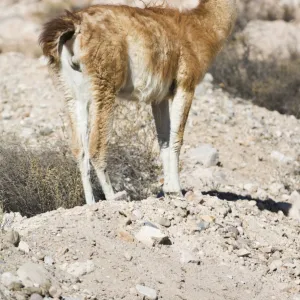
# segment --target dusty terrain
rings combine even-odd
[[[0,299],[34,300],[49,299],[81,300],[86,299],[110,300],[114,299],[215,300],[263,300],[267,299],[300,300],[300,119],[255,106],[251,102],[231,96],[215,84],[211,75],[207,74],[203,82],[197,89],[187,126],[181,157],[181,176],[183,188],[187,191],[183,199],[166,199],[154,193],[139,201],[99,202],[92,206],[77,207],[67,210],[62,208],[29,218],[13,213],[0,214]],[[50,145],[67,138],[68,127],[62,95],[54,88],[36,40],[43,18],[55,14],[65,8],[77,7],[88,1],[26,0],[1,0],[0,26],[0,136],[15,137],[29,148],[44,144]],[[250,21],[244,31],[244,40],[253,46],[252,59],[259,60],[271,55],[288,57],[295,52],[289,45],[295,44],[288,31],[298,36],[300,1],[261,1],[261,7],[253,0],[240,0],[240,12],[246,11],[245,22]],[[265,29],[264,34],[271,42],[263,43],[257,27]],[[149,110],[144,110],[143,117],[149,118]],[[280,35],[268,34],[275,30]],[[286,22],[287,15],[293,22]]]
[[[48,298],[75,299],[143,299],[143,291],[139,291],[139,285],[151,288],[148,299],[273,299],[300,299],[299,224],[296,208],[291,209],[291,203],[300,201],[298,193],[290,194],[299,188],[300,121],[292,116],[286,116],[257,107],[241,99],[235,99],[213,85],[211,75],[207,74],[203,84],[198,87],[186,130],[185,142],[182,153],[182,178],[184,187],[189,191],[184,199],[170,200],[153,196],[137,202],[112,202],[102,201],[92,206],[77,207],[70,210],[60,209],[28,219],[12,213],[3,217],[1,239],[1,274],[0,295],[4,299],[41,299],[35,292]],[[1,130],[6,133],[15,134],[23,138],[24,142],[33,145],[44,140],[52,141],[63,136],[64,105],[59,94],[54,89],[42,59],[32,59],[16,53],[0,54],[1,68]],[[42,275],[38,275],[38,279],[45,277],[45,282],[35,282],[35,266],[25,265],[25,272],[31,279],[22,278],[22,265],[29,262],[42,266]],[[20,234],[22,240],[19,244],[12,229]],[[158,236],[149,240],[148,234]]]

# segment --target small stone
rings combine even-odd
[[[198,148],[191,149],[187,151],[187,155],[189,156],[191,160],[193,160],[197,163],[201,164],[205,167],[210,167],[215,166],[218,164],[219,160],[219,155],[217,149],[213,148],[211,145],[205,144],[197,147]]]
[[[132,259],[132,255],[127,252],[124,253],[124,257],[125,257],[127,261],[131,261]]]
[[[109,200],[118,201],[126,201],[128,200],[128,196],[126,191],[121,191],[117,193],[112,197],[114,198]]]
[[[200,259],[195,256],[192,252],[185,250],[181,252],[180,262],[183,264],[191,263],[200,264]]]
[[[26,242],[22,241],[21,240],[18,246],[18,248],[21,252],[22,251],[26,253],[29,253],[30,249],[28,244]]]
[[[32,287],[37,286],[45,288],[49,288],[50,284],[49,275],[47,271],[43,266],[33,263],[24,263],[17,271],[17,274],[24,286],[29,288]]]
[[[292,206],[291,207],[289,210],[288,214],[289,216],[290,217],[296,220],[300,221],[300,193],[297,192],[297,191],[293,191],[290,197],[289,203],[290,202]]]
[[[14,276],[13,274],[9,272],[6,272],[1,275],[1,283],[10,290],[14,290],[15,291],[21,289],[23,285],[22,284],[18,277]]]
[[[201,219],[206,222],[211,223],[215,222],[215,217],[213,216],[205,215],[201,215],[200,218]]]
[[[171,225],[171,224],[170,220],[167,219],[163,217],[158,217],[157,222],[159,224],[162,226],[166,227],[170,227]]]
[[[149,247],[151,247],[157,244],[165,244],[169,245],[171,243],[168,237],[159,230],[159,229],[147,226],[143,226],[135,236],[136,239],[144,244]]]
[[[248,257],[251,253],[247,250],[243,248],[244,249],[240,249],[236,251],[236,253],[238,256],[239,257]]]
[[[68,265],[66,269],[67,273],[76,277],[80,277],[84,275],[88,274],[94,271],[95,270],[95,266],[92,260],[88,260],[85,262],[76,262],[69,265]]]
[[[268,247],[264,247],[260,248],[260,250],[261,252],[269,254],[273,252],[274,250],[272,246],[266,246]]]
[[[53,266],[54,262],[53,258],[49,256],[45,256],[44,259],[44,263],[51,266],[52,264]]]
[[[135,210],[133,210],[132,213],[132,218],[136,220],[141,220],[143,217],[143,215],[141,211],[137,209]]]
[[[129,232],[124,229],[119,229],[118,231],[118,235],[121,240],[128,242],[134,242],[134,238]]]
[[[60,298],[62,294],[62,290],[60,288],[55,286],[51,286],[49,289],[49,295],[53,297],[54,298]]]
[[[157,294],[156,290],[153,289],[146,286],[138,285],[136,285],[136,289],[138,293],[144,297],[146,297],[146,299],[155,300],[157,299]]]
[[[202,222],[199,222],[194,230],[194,231],[198,231],[200,232],[206,230],[208,227],[209,229],[210,223],[204,221],[200,221]]]
[[[186,209],[188,205],[188,202],[183,200],[176,199],[175,198],[172,202],[175,207],[180,207],[178,208]]]
[[[29,299],[30,300],[43,300],[44,298],[40,295],[36,293],[35,293],[31,295]]]
[[[256,184],[250,183],[248,183],[244,185],[244,190],[245,190],[251,194],[255,193],[256,191],[257,193],[258,186]]]
[[[270,263],[269,267],[269,271],[273,272],[279,269],[283,264],[284,263],[280,260],[274,260]]]
[[[148,221],[144,221],[143,224],[144,226],[148,226],[158,229],[158,227],[154,224]]]
[[[236,227],[232,226],[227,229],[227,233],[226,237],[231,237],[235,239],[237,239],[238,235],[239,235],[239,231]]]
[[[18,232],[13,230],[12,230],[8,232],[8,241],[16,247],[18,247],[18,246],[20,242],[20,236]]]
[[[277,151],[272,151],[271,154],[271,158],[277,161],[278,162],[285,164],[289,164],[293,162],[293,158],[285,155]]]
[[[42,136],[46,136],[50,135],[53,131],[53,129],[48,127],[44,127],[46,128],[42,128],[40,131],[40,135]]]

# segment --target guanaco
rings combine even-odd
[[[73,13],[69,12],[46,23],[40,36],[40,42],[44,55],[48,58],[50,69],[58,80],[64,91],[72,130],[72,151],[79,164],[86,201],[89,205],[95,202],[91,184],[90,171],[92,165],[95,170],[107,200],[115,199],[115,194],[107,172],[107,154],[114,106],[117,95],[126,100],[142,101],[151,104],[156,126],[164,175],[164,193],[168,195],[182,195],[179,177],[179,155],[183,140],[184,130],[196,87],[200,82],[233,29],[236,17],[236,0],[230,0],[170,0],[167,6],[152,7],[148,6],[142,8],[123,5],[95,5]]]

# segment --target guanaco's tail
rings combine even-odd
[[[48,59],[49,65],[54,68],[58,68],[60,64],[60,54],[63,46],[65,42],[71,39],[75,33],[81,22],[81,19],[79,15],[65,10],[65,14],[59,17],[53,19],[45,24],[41,33],[39,37],[39,42],[41,46],[43,53]]]

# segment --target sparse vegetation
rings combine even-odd
[[[68,208],[85,204],[79,171],[66,143],[60,142],[54,146],[44,145],[38,148],[32,149],[25,146],[18,140],[8,141],[3,138],[0,143],[0,204],[7,211],[21,212],[22,215],[31,216],[62,207]],[[116,118],[111,146],[109,150],[109,170],[114,187],[119,191],[125,189],[133,200],[145,199],[155,188],[158,174],[157,153],[153,145],[154,136],[151,123],[147,111],[140,109],[139,114],[145,117],[138,120],[132,116],[138,112],[127,105],[121,104],[116,112]],[[93,180],[95,192],[99,199],[104,199],[95,174]]]
[[[299,118],[300,114],[300,58],[295,57],[291,60],[277,61],[268,61],[256,62],[250,60],[246,50],[242,56],[238,54],[236,45],[234,40],[232,40],[217,59],[211,70],[216,82],[222,86],[226,90],[236,95],[244,98],[251,99],[256,104],[271,110],[276,110],[283,114],[292,114]]]

